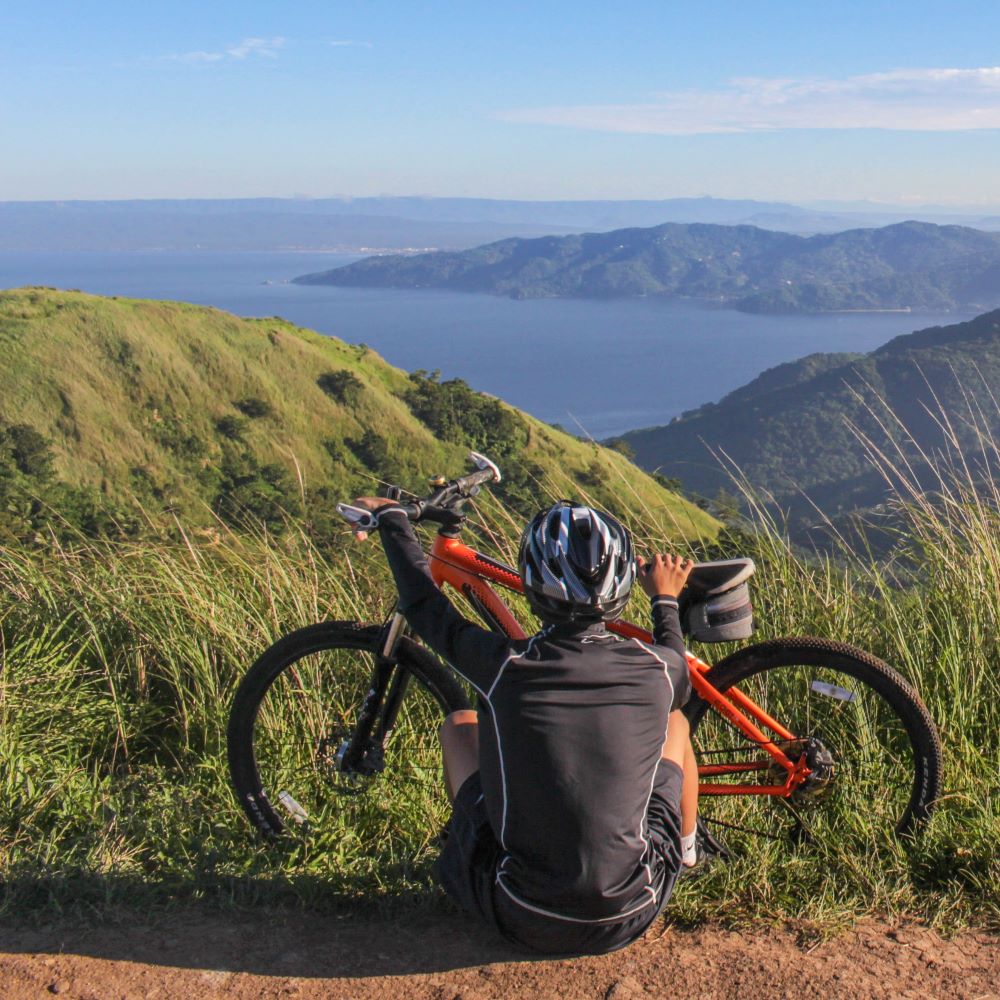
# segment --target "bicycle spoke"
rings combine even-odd
[[[754,674],[738,685],[744,695],[794,733],[796,741],[773,740],[793,761],[815,754],[820,777],[792,792],[792,797],[723,795],[702,798],[705,812],[721,823],[752,829],[764,836],[775,836],[780,828],[790,826],[812,837],[820,836],[830,823],[856,828],[862,835],[875,818],[891,829],[905,812],[912,789],[913,773],[912,750],[908,734],[895,710],[878,692],[861,681],[825,667],[788,665]],[[760,742],[748,737],[722,716],[712,715],[703,719],[696,735],[705,747],[696,746],[696,755],[708,766],[745,766],[762,760]],[[707,775],[701,779],[719,787],[750,783],[784,784],[788,774],[780,764],[768,761],[764,769]],[[727,734],[737,734],[737,740],[726,739]]]
[[[370,747],[364,750],[362,773],[370,765],[371,773],[348,774],[341,771],[339,756],[351,740],[375,664],[370,653],[348,649],[304,656],[274,680],[260,706],[254,730],[254,752],[264,790],[293,833],[321,845],[343,836],[352,828],[378,830],[377,838],[401,845],[422,828],[437,829],[443,824],[446,805],[438,741],[432,736],[442,712],[425,687],[411,683],[387,744],[380,752]]]

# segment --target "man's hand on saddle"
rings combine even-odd
[[[397,502],[386,498],[372,497],[357,497],[353,502],[354,506],[373,512],[385,506],[394,504]],[[355,527],[353,530],[356,541],[363,541],[367,539],[369,533]]]
[[[651,597],[662,595],[678,598],[695,564],[692,560],[674,554],[657,553],[648,561],[641,556],[637,557],[638,579],[644,591]]]

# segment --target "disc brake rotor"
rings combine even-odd
[[[791,797],[792,801],[803,803],[817,801],[827,796],[833,787],[835,772],[835,763],[833,755],[819,739],[812,737],[785,743],[782,748],[790,760],[797,761],[804,757],[810,772],[802,784],[793,791]],[[787,770],[776,761],[768,768],[768,781],[773,784],[783,784],[787,779]]]

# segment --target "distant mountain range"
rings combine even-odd
[[[886,499],[886,480],[870,461],[869,448],[902,465],[895,441],[914,474],[932,487],[925,457],[954,451],[947,438],[958,445],[969,468],[990,475],[983,465],[983,448],[973,423],[995,436],[1000,435],[1000,414],[995,393],[1000,383],[1000,314],[1000,309],[952,326],[929,328],[896,338],[870,354],[816,354],[772,369],[718,401],[682,415],[666,426],[634,431],[623,436],[643,467],[681,480],[688,489],[709,496],[734,487],[720,459],[735,465],[755,488],[773,496],[779,509],[790,512],[794,528],[818,520],[813,504],[831,517],[875,507]]]
[[[747,226],[667,223],[656,227],[623,229],[607,233],[504,240],[465,251],[371,257],[348,266],[296,278],[298,283],[364,287],[431,288],[496,294],[520,298],[561,297],[680,297],[711,300],[746,311],[768,313],[800,313],[851,310],[987,308],[1000,304],[1000,235],[963,227],[907,222],[886,227],[804,237]]]
[[[462,248],[501,238],[573,231],[565,227],[475,219],[420,219],[398,217],[339,202],[328,212],[322,203],[260,199],[245,201],[201,201],[0,203],[0,250],[17,251],[247,251],[322,250],[358,253],[392,250],[398,251],[444,247]]]
[[[610,200],[534,201],[467,198],[372,197],[368,198],[294,198],[14,202],[0,202],[0,250],[25,251],[101,250],[108,251],[205,249],[222,251],[299,249],[357,251],[467,248],[499,239],[615,230],[625,227],[648,227],[667,222],[758,226],[765,229],[809,234],[891,224],[909,219],[962,224],[985,230],[1000,230],[1000,209],[925,207],[910,209],[865,203],[807,206],[742,199],[689,198],[617,201]]]

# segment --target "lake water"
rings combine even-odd
[[[927,326],[959,322],[965,315],[849,314],[812,317],[755,316],[688,303],[650,300],[512,300],[488,296],[426,291],[354,289],[291,285],[291,277],[348,263],[356,257],[316,253],[211,253],[207,252],[91,253],[0,253],[0,289],[31,284],[80,289],[98,294],[179,300],[218,307],[243,316],[281,316],[297,324],[373,347],[390,362],[405,369],[440,369],[444,378],[459,377],[544,419],[599,439],[630,429],[664,423],[680,412],[719,398],[771,366],[819,351],[869,351],[898,335]]]

